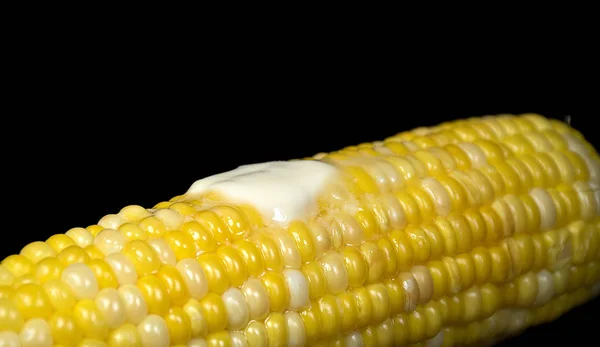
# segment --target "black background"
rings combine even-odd
[[[59,71],[50,78],[37,78],[24,94],[17,91],[16,106],[4,120],[2,166],[4,179],[2,220],[4,225],[2,257],[18,252],[25,244],[67,231],[70,227],[92,225],[105,214],[118,212],[121,207],[132,204],[148,207],[184,192],[194,180],[248,163],[299,158],[363,142],[381,140],[398,132],[453,119],[490,114],[534,112],[561,119],[570,114],[574,126],[596,145],[594,117],[598,110],[592,112],[563,103],[564,95],[532,92],[540,85],[521,87],[517,96],[511,86],[503,86],[503,91],[485,89],[479,93],[462,92],[456,97],[439,97],[430,90],[453,91],[455,86],[421,85],[416,89],[411,86],[375,89],[368,84],[342,91],[337,86],[318,81],[293,89],[277,80],[262,81],[259,75],[247,82],[226,79],[216,84],[207,84],[198,79],[181,79],[157,82],[151,77],[129,79],[126,73],[112,81],[97,77],[91,81],[71,77],[64,88]],[[553,343],[560,341],[582,342],[597,338],[595,331],[588,331],[600,306],[597,300],[567,314],[556,322],[529,330],[519,338],[505,342],[507,346]]]

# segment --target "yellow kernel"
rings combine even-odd
[[[478,245],[485,245],[487,238],[487,227],[486,222],[484,218],[480,212],[476,210],[468,210],[463,213],[463,215],[468,224],[471,231],[472,237],[473,247],[476,247]]]
[[[448,217],[448,221],[449,221],[456,234],[457,238],[456,248],[458,253],[465,253],[471,250],[475,245],[473,239],[473,233],[471,229],[467,220],[463,216],[454,214]]]
[[[126,243],[121,252],[124,255],[132,262],[139,276],[149,275],[155,273],[160,267],[162,265],[158,256],[152,248],[145,241],[139,240],[134,240]]]
[[[15,291],[15,290],[13,287],[9,286],[0,286],[0,300],[3,299],[9,299],[14,295]]]
[[[410,326],[409,335],[409,342],[414,343],[425,340],[427,332],[426,329],[426,318],[421,307],[408,315],[408,325]]]
[[[421,213],[419,207],[417,203],[411,195],[404,191],[400,191],[396,193],[395,192],[395,196],[402,210],[403,210],[408,223],[418,225],[421,221]]]
[[[231,285],[236,287],[241,286],[248,277],[248,273],[246,267],[245,261],[232,246],[226,245],[218,248],[216,253],[218,255],[225,267],[228,278]]]
[[[38,240],[37,242],[33,242],[22,248],[20,254],[34,263],[34,264],[46,258],[55,256],[56,252],[47,244]]]
[[[386,286],[383,284],[373,284],[367,287],[368,292],[369,292],[373,308],[372,315],[372,324],[379,324],[389,317],[390,313],[390,300]]]
[[[358,316],[358,311],[355,296],[350,292],[344,292],[337,297],[339,298],[338,305],[340,321],[340,329],[342,333],[347,333],[354,330],[356,328]]]
[[[88,246],[83,249],[89,259],[102,259],[105,257],[103,253],[95,246],[93,245],[89,245],[91,246]]]
[[[386,238],[382,238],[377,241],[377,246],[383,257],[385,263],[384,274],[387,277],[391,277],[396,275],[398,271],[398,263],[394,247],[390,241]]]
[[[167,293],[170,300],[174,305],[181,306],[187,302],[189,298],[189,291],[184,280],[179,271],[176,267],[169,265],[163,265],[158,271],[156,275],[162,282],[165,288]]]
[[[227,312],[221,297],[214,293],[208,293],[205,297],[200,300],[201,310],[202,308],[202,313],[206,319],[209,333],[217,332],[225,329],[227,325]]]
[[[273,239],[266,233],[259,231],[252,234],[250,241],[257,245],[262,255],[263,260],[265,268],[268,270],[279,272],[283,271],[283,260],[277,245]]]
[[[33,272],[35,268],[35,264],[32,261],[21,255],[10,255],[3,260],[0,265],[11,273],[15,277],[19,277]]]
[[[352,287],[357,287],[361,286],[366,282],[369,269],[367,262],[359,250],[353,247],[348,247],[343,250],[344,261],[348,275],[349,285]]]
[[[516,304],[521,307],[531,307],[535,300],[538,293],[538,283],[537,276],[533,273],[529,273],[521,276],[516,279],[517,293]]]
[[[201,303],[194,299],[190,299],[183,307],[183,309],[186,313],[189,318],[190,322],[191,336],[196,337],[205,336],[208,332],[208,323],[203,313]]]
[[[174,307],[169,310],[169,312],[165,318],[165,320],[169,333],[170,343],[171,345],[182,344],[187,344],[192,335],[191,322],[189,317],[183,309],[179,307]]]
[[[305,224],[297,221],[293,221],[288,227],[287,231],[292,237],[298,249],[303,263],[309,262],[314,260],[316,255],[315,248],[310,231]]]
[[[64,234],[55,234],[46,240],[46,244],[47,244],[57,253],[59,253],[66,248],[70,246],[76,245],[76,243],[68,236]]]
[[[360,287],[353,290],[352,292],[355,296],[358,313],[357,320],[357,328],[364,328],[370,324],[373,316],[373,305],[369,291],[364,287]]]
[[[89,261],[90,257],[83,249],[76,245],[68,247],[64,249],[58,254],[57,258],[66,266],[73,264],[81,263],[85,263]]]
[[[492,260],[487,249],[482,247],[478,247],[471,252],[471,256],[474,262],[475,266],[475,284],[481,285],[487,282],[491,274],[492,268]]]
[[[302,267],[301,271],[307,279],[309,286],[310,297],[313,299],[317,299],[321,297],[325,294],[327,287],[325,276],[321,267],[317,262],[311,262]]]
[[[473,287],[460,293],[462,305],[463,322],[468,323],[472,322],[480,318],[482,309],[482,305],[481,294],[478,286]]]
[[[82,329],[84,337],[104,341],[108,338],[109,329],[107,324],[101,313],[95,305],[94,301],[85,299],[76,303],[73,309],[73,317],[76,325]]]
[[[7,299],[0,299],[0,331],[10,331],[19,332],[25,322],[23,316],[15,302]]]
[[[95,237],[95,236],[103,230],[105,229],[105,228],[99,225],[91,225],[85,228],[85,229]]]
[[[279,273],[273,272],[266,272],[261,278],[263,284],[267,290],[269,297],[270,307],[272,312],[282,312],[288,306],[290,298],[289,293],[284,276]]]
[[[395,250],[395,254],[398,260],[398,267],[400,271],[408,271],[412,266],[414,262],[415,254],[412,244],[409,237],[405,232],[397,230],[393,230],[388,236],[388,238],[394,246]]]
[[[178,202],[169,206],[169,209],[173,210],[177,212],[183,216],[189,216],[194,214],[197,212],[196,210],[191,204],[183,202]]]
[[[195,242],[191,235],[187,233],[180,231],[168,231],[164,236],[164,238],[167,242],[170,247],[173,251],[175,255],[177,260],[180,260],[188,258],[195,258],[196,254],[196,249]]]
[[[236,238],[240,238],[247,232],[250,230],[248,222],[245,217],[245,216],[241,211],[234,207],[225,205],[221,205],[212,208],[211,210],[219,216],[231,235]]]
[[[401,314],[401,315],[396,316],[392,319],[394,340],[394,343],[396,346],[407,345],[410,334],[409,322],[406,316]]]
[[[470,254],[462,254],[456,257],[456,262],[459,268],[460,272],[460,276],[462,283],[461,288],[469,288],[475,283],[476,277],[476,266],[474,261]]]
[[[181,228],[182,231],[189,234],[193,238],[196,247],[196,251],[207,252],[212,252],[216,250],[217,244],[214,239],[211,233],[207,230],[198,222],[192,221],[183,224]]]
[[[165,234],[167,230],[165,226],[161,220],[154,216],[150,216],[144,218],[139,221],[138,225],[146,234],[148,239],[160,237]]]
[[[237,240],[234,245],[236,250],[244,261],[246,267],[248,271],[248,275],[256,277],[262,275],[265,270],[263,259],[259,249],[252,243],[248,241],[244,240]]]
[[[210,291],[220,295],[230,286],[229,279],[226,273],[226,269],[218,255],[214,253],[203,253],[198,259],[198,260],[207,279]]]
[[[480,210],[482,218],[485,220],[486,230],[486,244],[492,244],[504,237],[504,231],[503,223],[499,216],[492,207],[488,206],[483,206]]]
[[[110,266],[103,260],[99,259],[93,259],[86,264],[92,271],[101,289],[106,288],[118,288],[119,284],[118,280]]]
[[[140,228],[137,224],[129,223],[123,223],[118,229],[121,234],[125,238],[125,242],[129,241],[138,240],[143,240],[143,241],[147,240],[147,235],[145,231]]]
[[[67,346],[73,346],[78,344],[83,338],[83,331],[77,324],[71,312],[64,311],[60,312],[56,312],[48,319],[48,323],[52,336],[54,345],[61,344]]]
[[[493,283],[503,283],[513,276],[512,275],[510,260],[510,253],[503,247],[496,246],[490,248],[489,251],[492,266],[490,276],[490,281]]]
[[[30,284],[25,284],[17,288],[15,293],[12,298],[12,300],[16,305],[25,319],[34,318],[47,318],[52,314],[50,299],[44,289],[40,285],[29,283]]]
[[[321,332],[324,337],[329,337],[334,335],[340,331],[341,321],[339,314],[338,304],[337,297],[330,294],[326,294],[325,296],[318,300],[318,307],[320,316],[321,326],[320,328]]]
[[[395,316],[400,313],[403,312],[406,305],[405,298],[405,293],[401,283],[397,280],[393,279],[385,282],[386,287],[388,292],[388,296],[390,301],[390,316]]]
[[[125,207],[120,210],[119,215],[126,221],[132,222],[138,221],[143,218],[150,216],[151,214],[150,212],[141,206],[137,205],[130,205]]]
[[[127,323],[112,331],[109,335],[107,343],[111,347],[143,347],[142,342],[136,327],[134,325]]]
[[[484,317],[488,317],[497,312],[501,305],[501,294],[499,289],[495,285],[487,283],[480,287],[481,298],[482,304],[482,311],[481,315]]]
[[[381,281],[384,275],[386,268],[386,261],[384,253],[373,243],[369,242],[365,242],[360,246],[360,250],[363,256],[367,263],[368,269],[367,276],[367,283],[377,283]]]
[[[51,280],[55,280],[60,279],[61,274],[64,268],[64,266],[57,258],[53,257],[43,259],[36,264],[35,275],[36,278],[39,283],[43,284]]]
[[[245,335],[249,346],[268,346],[269,341],[268,340],[267,332],[265,326],[262,322],[255,321],[248,324],[245,330]]]
[[[69,286],[64,282],[60,280],[51,280],[43,285],[45,292],[46,292],[53,309],[59,311],[68,311],[72,309],[76,302],[75,296]]]
[[[143,297],[147,305],[149,314],[154,314],[162,316],[166,315],[171,305],[169,296],[166,287],[158,277],[154,276],[145,276],[138,279],[136,285]]]
[[[195,221],[199,223],[202,227],[209,231],[216,242],[221,243],[227,242],[231,238],[231,234],[228,227],[226,226],[218,215],[212,211],[208,210],[198,212],[195,216]]]

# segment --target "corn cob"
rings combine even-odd
[[[380,142],[362,144],[300,160],[252,165],[195,182],[186,193],[148,209],[130,205],[86,228],[77,228],[25,246],[20,253],[5,258],[0,265],[0,346],[369,346],[461,346],[489,344],[519,333],[530,326],[550,321],[600,293],[600,160],[595,150],[576,130],[563,123],[531,114],[516,116],[506,115],[460,120],[404,132]]]

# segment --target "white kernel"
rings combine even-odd
[[[280,230],[274,231],[269,233],[273,238],[276,243],[281,254],[284,266],[288,268],[299,269],[302,264],[300,253],[293,240],[289,235]]]
[[[447,216],[451,211],[452,206],[450,197],[446,189],[442,186],[440,182],[433,178],[428,177],[422,180],[422,185],[423,189],[430,197],[434,202],[437,214],[441,216]]]
[[[231,346],[234,347],[249,347],[248,344],[247,340],[245,336],[242,332],[238,331],[232,331],[234,332],[230,332]]]
[[[577,193],[581,212],[580,217],[582,220],[587,221],[591,219],[600,213],[600,206],[597,205],[596,195],[594,191],[588,182],[578,181],[573,184],[574,189]]]
[[[309,302],[309,288],[307,279],[301,271],[293,269],[287,269],[283,271],[283,272],[290,295],[290,299],[288,309],[296,311],[302,309],[308,306]]]
[[[143,346],[146,347],[170,347],[170,338],[168,328],[166,323],[163,318],[157,315],[152,314],[147,316],[137,327],[138,333]]]
[[[124,324],[127,318],[125,306],[121,299],[118,290],[111,288],[105,288],[96,295],[95,302],[96,306],[105,319],[109,328],[114,329],[119,327]]]
[[[104,259],[106,263],[110,266],[114,273],[120,285],[128,284],[132,284],[136,282],[138,277],[135,268],[133,264],[124,254],[120,253],[114,253],[109,255]]]
[[[52,347],[53,343],[53,340],[50,328],[47,322],[43,319],[37,318],[28,320],[21,329],[19,336],[20,338],[21,346],[26,347]]]
[[[545,269],[544,269],[537,273],[538,287],[538,292],[535,301],[533,305],[540,306],[546,303],[554,297],[554,284],[553,277],[552,273]]]
[[[124,306],[124,310],[127,320],[131,323],[135,325],[139,324],[148,314],[148,308],[146,303],[142,294],[136,286],[132,284],[126,284],[121,286],[118,290],[119,296]]]
[[[163,264],[175,266],[177,261],[176,257],[173,251],[165,240],[161,238],[156,238],[148,241],[148,243],[155,251],[158,254],[159,258]]]
[[[180,213],[174,210],[168,209],[159,209],[154,213],[155,217],[161,221],[165,226],[168,231],[178,230],[182,223],[183,219]]]
[[[22,347],[21,342],[19,337],[20,336],[15,333],[10,331],[4,331],[0,332],[0,347]]]
[[[176,268],[180,273],[187,287],[191,297],[195,299],[199,300],[205,296],[208,291],[208,282],[204,273],[199,263],[194,259],[183,259],[177,263]]]
[[[126,241],[125,237],[118,231],[113,229],[105,229],[98,233],[95,239],[94,244],[104,255],[108,255],[122,251],[123,246]]]
[[[270,305],[268,293],[266,289],[260,280],[256,278],[250,278],[242,285],[242,291],[248,304],[251,319],[262,319],[266,317],[270,309]]]
[[[99,225],[106,229],[118,229],[118,227],[124,223],[122,217],[116,214],[109,214],[103,217],[102,217],[98,223],[98,225]]]
[[[420,292],[417,280],[416,280],[412,274],[408,273],[401,273],[398,277],[398,279],[401,283],[405,293],[405,308],[404,306],[406,312],[411,312],[415,310],[420,300]]]
[[[346,338],[346,347],[362,347],[363,345],[363,340],[362,335],[358,332],[354,332],[350,333]]]
[[[69,286],[75,296],[79,299],[93,299],[99,291],[99,286],[93,272],[86,264],[80,263],[76,263],[70,265],[64,269],[61,275],[61,280]]]
[[[411,141],[402,141],[402,144],[411,152],[417,151],[421,148],[413,142]]]
[[[194,338],[189,341],[187,346],[190,347],[206,347],[208,346],[206,342],[203,338]]]
[[[94,241],[94,237],[87,229],[78,227],[68,230],[65,234],[71,238],[79,247],[84,248],[88,246],[93,245]]]
[[[481,167],[487,164],[487,159],[483,151],[476,145],[472,143],[461,143],[457,145],[466,153],[470,160],[472,167],[477,168]]]
[[[241,329],[246,326],[249,320],[249,309],[247,304],[243,293],[237,288],[230,288],[222,294],[222,298],[228,317],[228,330],[237,330]]]
[[[390,227],[393,229],[403,229],[407,224],[406,218],[404,210],[395,197],[391,194],[385,194],[382,198],[383,203],[386,208],[386,211],[390,221]]]
[[[348,286],[348,275],[345,267],[343,255],[338,252],[330,252],[322,257],[320,261],[326,280],[330,292],[334,294],[338,294],[346,290]]]
[[[426,341],[426,346],[429,347],[440,347],[443,345],[444,339],[444,333],[442,329],[435,337],[434,337]]]
[[[545,190],[541,188],[536,187],[530,190],[529,194],[535,202],[540,212],[541,230],[542,232],[551,229],[554,225],[556,221],[556,210],[552,198],[549,193]]]
[[[305,346],[306,342],[306,332],[305,328],[304,323],[300,315],[296,312],[292,311],[287,311],[285,315],[287,326],[288,337],[287,346],[292,347],[300,347]]]

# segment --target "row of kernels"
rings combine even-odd
[[[0,337],[6,346],[41,347],[50,347],[54,345],[71,346],[133,346],[164,347],[169,346],[170,339],[165,321],[160,317],[153,315],[149,316],[137,326],[126,324],[101,337],[87,337],[81,331],[77,331],[72,317],[67,312],[58,313],[48,321],[38,318],[28,320],[23,326],[19,334],[12,332],[5,331],[1,333]]]
[[[171,248],[170,254],[163,254],[162,260],[170,262],[196,256],[197,252],[193,237],[202,231],[193,230],[197,233],[184,233],[176,231],[181,225],[181,216],[174,210],[165,209],[156,211],[153,216],[141,217],[146,215],[138,211],[142,207],[130,206],[124,209],[128,214],[137,215],[141,218],[138,225],[129,223],[122,224],[110,221],[119,215],[110,215],[106,220],[105,225],[91,226],[86,229],[80,228],[73,228],[65,234],[58,234],[51,237],[45,243],[35,242],[25,247],[21,253],[35,263],[47,257],[57,256],[68,265],[77,262],[86,262],[90,257],[89,252],[82,252],[81,247],[88,251],[88,247],[93,247],[104,255],[121,252],[126,242],[134,240],[142,240],[164,236],[167,243]],[[241,217],[235,209],[224,206],[217,206],[217,211],[227,226],[219,227],[211,218],[206,217],[210,214],[206,211],[199,219],[208,223],[219,231],[226,229],[231,232],[238,232],[246,229]],[[158,248],[162,253],[168,252],[160,240],[154,248]],[[26,272],[28,267],[22,267],[19,272]],[[211,244],[209,237],[205,243]],[[19,273],[19,277],[26,273]],[[115,228],[105,228],[110,226]]]
[[[532,309],[501,309],[491,316],[487,318],[465,325],[456,325],[444,328],[444,341],[443,346],[453,346],[466,345],[476,343],[481,343],[487,341],[491,343],[496,342],[510,336],[518,333],[529,326],[539,324],[553,320],[569,310],[576,305],[578,301],[585,297],[588,293],[587,288],[582,288],[574,293],[557,296],[553,298],[543,305]]]
[[[306,328],[307,340],[314,341],[319,338],[326,338],[334,336],[340,332],[347,333],[356,329],[364,328],[371,324],[378,324],[390,317],[391,303],[387,287],[382,284],[375,284],[364,287],[360,287],[337,295],[327,294],[317,300],[312,302],[311,306],[301,311],[300,314]]]
[[[552,272],[546,270],[542,270],[536,273],[532,272],[519,276],[513,281],[506,284],[502,287],[504,307],[520,307],[524,308],[533,307],[538,307],[545,304],[552,298],[563,294],[577,291],[581,288],[593,286],[597,282],[600,277],[600,265],[596,260],[587,264],[580,266],[572,266]]]
[[[572,256],[572,262],[576,265],[586,263],[596,259],[600,246],[600,233],[594,224],[586,223],[582,221],[578,221],[572,223],[567,226],[567,230],[569,231],[571,236]]]

